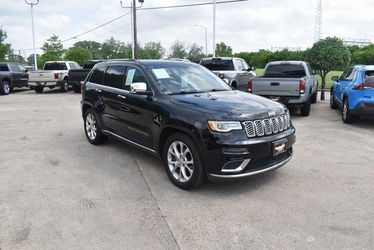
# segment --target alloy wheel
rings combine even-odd
[[[10,87],[8,83],[6,81],[3,85],[3,90],[6,95],[10,93]]]
[[[178,181],[184,183],[189,181],[192,177],[194,169],[194,162],[192,153],[186,144],[180,141],[176,141],[169,145],[167,156],[167,161],[169,169],[173,177]]]
[[[95,139],[97,135],[97,131],[96,120],[93,114],[91,113],[89,113],[86,118],[86,132],[90,140],[95,140]]]

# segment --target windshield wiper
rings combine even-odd
[[[200,93],[203,91],[191,91],[181,90],[183,91],[171,93],[170,95],[176,95],[191,94]]]

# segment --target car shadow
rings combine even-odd
[[[269,172],[258,175],[246,177],[238,179],[227,179],[207,178],[208,181],[203,186],[193,190],[187,192],[196,192],[201,195],[205,195],[221,197],[226,195],[228,196],[237,195],[244,193],[254,192],[259,189],[280,177],[277,173],[277,170]],[[132,154],[135,159],[142,161],[142,165],[148,166],[154,168],[149,171],[159,171],[164,177],[159,179],[161,179],[167,183],[159,183],[160,186],[170,185],[174,187],[178,191],[180,190],[172,184],[169,180],[165,171],[163,164],[161,160],[155,156],[144,151],[131,146],[118,140],[114,138],[110,138],[107,142],[107,144],[111,144],[113,147],[117,147],[123,150]],[[150,169],[146,169],[147,173]]]

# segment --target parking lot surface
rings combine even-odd
[[[294,158],[285,166],[273,172],[235,182],[214,182],[193,191],[181,191],[169,181],[160,161],[154,157],[113,139],[100,146],[90,145],[85,138],[79,104],[81,96],[72,92],[64,93],[54,89],[39,95],[27,90],[0,97],[0,249],[234,249],[374,249],[374,121],[359,121],[352,125],[342,124],[339,111],[329,110],[328,101],[313,104],[311,116],[305,117],[295,114],[292,118],[297,131],[297,141],[294,148]]]

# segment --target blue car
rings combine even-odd
[[[336,76],[332,78],[334,82],[331,89],[330,106],[333,109],[341,108],[342,114],[342,119],[344,123],[352,123],[356,117],[374,117],[374,65],[359,65],[348,67],[341,76],[340,78]]]

